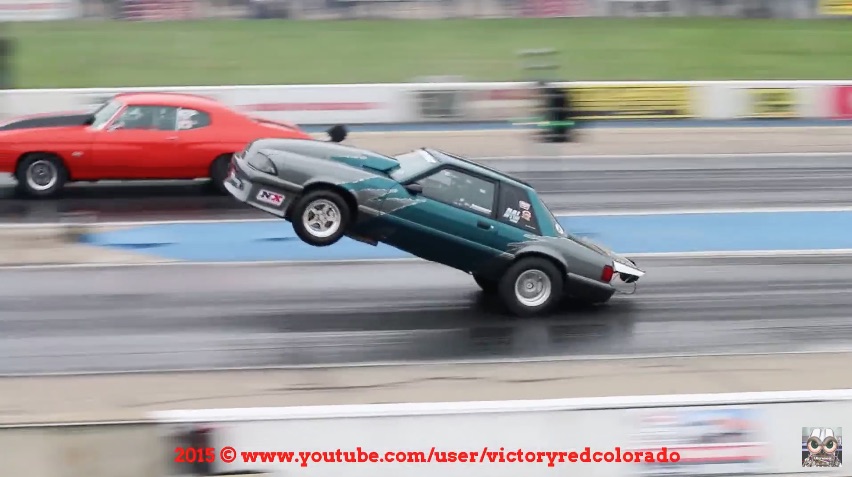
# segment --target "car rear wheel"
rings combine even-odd
[[[15,174],[18,182],[18,188],[27,195],[32,197],[45,198],[58,194],[64,186],[68,178],[67,170],[59,158],[50,154],[30,154],[19,163]]]
[[[224,185],[228,172],[232,154],[225,154],[218,157],[211,163],[209,172],[211,181],[210,186],[215,193],[226,195],[228,192]]]
[[[333,244],[340,240],[344,235],[351,219],[351,212],[347,203],[339,193],[329,190],[318,190],[307,194],[297,201],[290,215],[294,230],[298,237],[304,242],[317,247],[328,246]]]
[[[564,279],[558,268],[548,259],[536,257],[530,257],[521,259],[508,268],[499,281],[499,290],[501,298],[511,312],[518,316],[531,316],[543,314],[548,311],[562,299]]]
[[[486,293],[493,293],[498,291],[499,282],[497,280],[493,280],[474,274],[473,277],[478,286]]]

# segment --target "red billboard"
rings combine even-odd
[[[852,85],[835,86],[832,98],[832,115],[833,119],[852,119]]]

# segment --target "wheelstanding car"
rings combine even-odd
[[[14,175],[22,192],[32,197],[49,197],[58,194],[67,182],[111,180],[185,180],[211,177],[213,186],[225,193],[222,183],[232,154],[245,148],[246,144],[259,138],[311,138],[295,125],[269,121],[244,115],[212,99],[188,93],[119,93],[90,114],[42,115],[15,119],[0,126],[0,172]]]
[[[530,185],[501,172],[445,152],[426,148],[391,157],[333,142],[265,139],[252,142],[245,150],[234,155],[225,187],[238,200],[290,222],[300,240],[317,247],[333,245],[344,236],[374,245],[384,243],[421,258],[469,273],[484,291],[498,294],[512,312],[522,316],[544,313],[566,297],[586,303],[606,303],[618,289],[612,284],[614,277],[633,284],[646,273],[632,261],[584,239],[565,232],[553,214]]]

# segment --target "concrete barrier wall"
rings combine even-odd
[[[144,422],[53,425],[20,425],[0,427],[0,475],[35,477],[157,477],[188,475],[187,467],[174,465],[176,446],[212,448],[215,456],[210,472],[259,473],[272,476],[324,476],[379,477],[417,476],[502,477],[558,475],[610,476],[671,475],[791,475],[814,471],[830,476],[850,475],[842,468],[802,468],[803,428],[831,427],[843,445],[843,429],[852,427],[852,390],[588,398],[550,400],[321,406],[272,408],[180,410],[154,413]],[[241,456],[232,464],[222,463],[218,451],[229,445],[236,451],[313,452],[357,451],[359,447],[365,452],[423,451],[428,456],[432,447],[441,452],[500,452],[566,452],[565,458],[548,467],[547,456],[540,462],[513,462],[329,463],[243,462]],[[592,459],[607,452],[658,451],[663,446],[680,454],[680,464],[669,463],[663,467],[625,462],[583,462],[582,454],[588,446]],[[209,443],[179,442],[178,436],[200,426],[209,429]]]
[[[22,115],[90,110],[117,93],[131,91],[174,91],[209,96],[253,116],[302,124],[364,124],[463,121],[522,121],[534,114],[530,83],[419,83],[397,84],[306,85],[134,88],[42,90],[12,90],[1,93],[5,119]],[[686,82],[591,82],[559,83],[559,87],[570,94],[580,111],[581,118],[605,121],[679,119],[729,120],[752,119],[852,119],[852,80],[844,81],[720,81]]]

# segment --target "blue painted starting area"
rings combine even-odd
[[[765,212],[592,216],[560,216],[559,221],[567,231],[593,240],[623,254],[651,253],[716,252],[843,249],[852,249],[852,212]],[[345,238],[333,246],[319,248],[304,244],[295,235],[289,223],[281,221],[266,221],[147,225],[121,230],[91,234],[82,240],[87,244],[135,251],[169,259],[187,261],[297,261],[407,258],[411,256],[383,244],[375,247]]]

